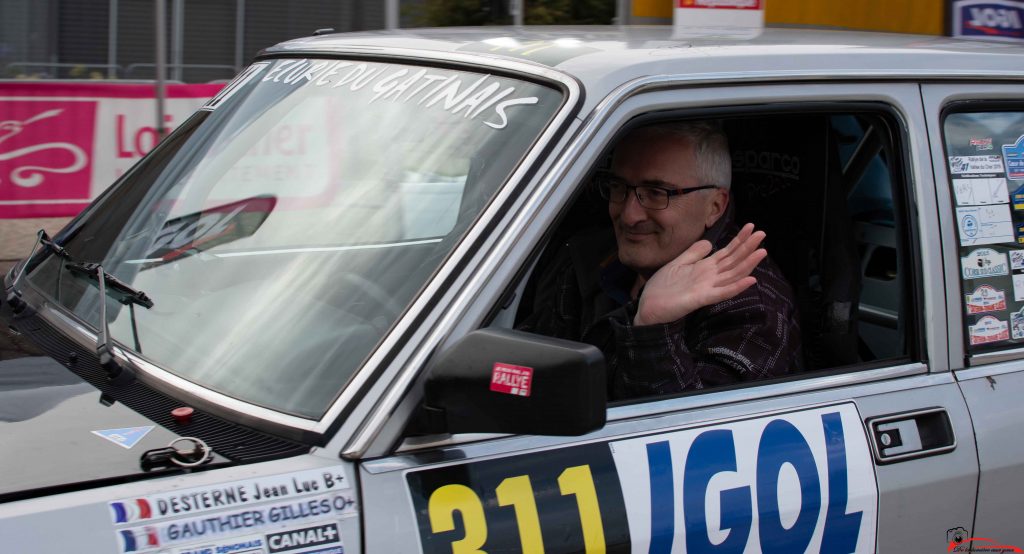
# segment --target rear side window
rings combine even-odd
[[[944,119],[944,136],[949,176],[957,224],[962,307],[965,315],[963,333],[968,352],[973,354],[1024,343],[1024,111],[988,111],[971,113],[951,113]]]

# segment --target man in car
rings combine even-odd
[[[613,151],[610,170],[597,175],[596,184],[608,204],[614,237],[608,231],[576,235],[567,242],[540,280],[532,314],[520,325],[521,329],[596,345],[605,352],[609,370],[609,394],[614,399],[677,393],[785,374],[801,368],[799,325],[792,290],[764,249],[758,248],[765,235],[749,224],[738,230],[730,208],[731,163],[727,139],[719,126],[711,122],[681,122],[639,128],[628,133]]]

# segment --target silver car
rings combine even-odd
[[[1024,542],[1024,373],[1024,47],[934,37],[771,29],[751,40],[675,39],[668,28],[453,29],[316,36],[267,48],[247,69],[53,238],[41,233],[34,250],[4,278],[2,317],[50,356],[0,362],[0,534],[3,552],[277,553],[282,552],[862,552],[1019,551]],[[544,282],[538,278],[557,246],[584,229],[608,227],[607,211],[590,184],[620,137],[639,124],[715,118],[730,137],[736,217],[767,231],[766,247],[791,284],[800,307],[804,368],[788,376],[666,396],[608,401],[604,357],[595,347],[516,330]]]

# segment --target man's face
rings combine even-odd
[[[722,215],[728,202],[728,192],[722,189],[710,189],[669,198],[669,206],[661,211],[640,206],[632,190],[623,203],[608,202],[617,242],[619,259],[623,264],[644,276],[648,277],[688,248]],[[683,137],[655,133],[641,129],[626,136],[614,150],[611,172],[632,185],[649,184],[671,189],[684,189],[709,184],[700,182],[696,172],[696,158],[693,145]]]

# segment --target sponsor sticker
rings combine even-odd
[[[247,509],[222,512],[195,517],[184,518],[132,528],[119,529],[115,532],[123,553],[136,552],[157,548],[171,547],[248,534],[266,529],[277,528],[287,525],[304,523],[311,520],[349,516],[357,513],[355,498],[350,494],[322,495],[298,499],[285,503],[264,504]]]
[[[1003,159],[997,155],[978,155],[974,156],[949,156],[949,166],[951,174],[956,175],[995,174],[1000,174],[1004,172]]]
[[[975,314],[987,312],[1006,310],[1005,292],[997,289],[989,285],[983,285],[975,289],[973,293],[965,295],[967,312],[969,314]]]
[[[736,552],[760,552],[785,537],[786,551],[797,552],[841,551],[852,552],[874,549],[877,499],[872,458],[856,409],[847,404],[624,440],[610,443],[625,495],[633,552],[713,551],[717,547]],[[729,534],[702,530],[717,530],[729,527]]]
[[[268,550],[271,554],[327,545],[340,542],[341,535],[336,523],[332,522],[313,526],[273,533],[266,535]]]
[[[304,495],[348,490],[350,486],[345,466],[333,466],[322,468],[219,484],[215,486],[194,488],[135,498],[124,499],[109,503],[113,524],[157,521],[173,517],[197,514],[219,509],[257,504],[262,502],[300,497]]]
[[[1011,313],[1011,335],[1013,339],[1020,339],[1024,338],[1024,306],[1019,311]]]
[[[1009,266],[1006,254],[997,252],[988,248],[980,248],[972,251],[965,257],[961,257],[962,275],[964,279],[976,279],[985,277],[1009,275]]]
[[[1014,229],[1011,212],[1008,204],[1000,204],[996,205],[961,207],[956,208],[961,246],[967,246],[1013,242],[1015,238]]]
[[[985,39],[1010,41],[1024,39],[1024,3],[1016,0],[954,0],[952,7],[953,22],[952,27],[952,35],[956,37],[969,37],[977,39]]]
[[[490,386],[490,390],[496,392],[526,397],[530,396],[532,385],[532,380],[533,368],[502,363],[495,363],[492,372],[492,380]]]
[[[952,179],[953,187],[958,206],[972,206],[994,204],[1005,204],[1009,202],[1007,187],[1007,182],[1005,178],[973,178],[971,179]]]
[[[1013,192],[1011,200],[1013,205],[1013,210],[1024,210],[1024,184]]]
[[[181,548],[175,550],[173,554],[265,554],[264,548],[265,544],[263,536],[257,535],[244,537],[235,537],[221,542],[205,543],[197,546],[193,545]]]
[[[1019,302],[1024,300],[1024,274],[1014,274],[1012,277],[1014,292],[1014,300]]]
[[[1024,180],[1024,135],[1020,135],[1013,144],[1007,144],[1002,146],[1003,155],[1006,165],[1008,178],[1015,180]]]
[[[130,449],[149,433],[155,427],[151,426],[143,426],[139,427],[100,430],[92,431],[92,433],[124,448]]]
[[[1012,271],[1013,270],[1024,270],[1024,250],[1011,250],[1008,252]]]
[[[469,543],[476,552],[595,552],[630,543],[633,552],[686,552],[705,551],[757,552],[784,544],[785,552],[862,552],[875,548],[878,495],[871,452],[855,405],[847,403],[800,411],[770,414],[745,420],[664,431],[606,443],[596,443],[410,471],[406,476],[424,554],[450,553]],[[521,525],[524,513],[533,514],[529,525]]]
[[[986,138],[970,138],[969,142],[970,146],[974,147],[978,151],[989,151],[994,149],[993,143],[993,139],[990,137]]]
[[[984,316],[974,325],[969,326],[969,339],[971,345],[978,345],[1007,340],[1010,338],[1008,326],[1007,322],[996,318],[992,316]]]

